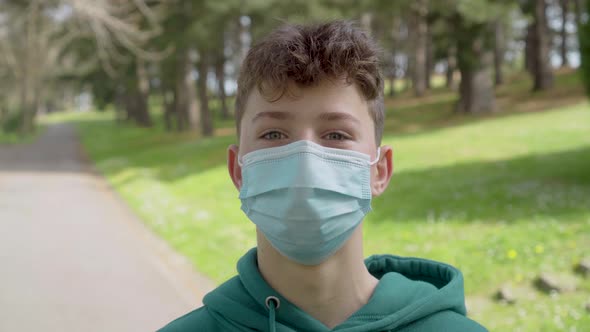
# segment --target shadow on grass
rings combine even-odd
[[[545,217],[556,218],[559,222],[559,217],[567,215],[572,216],[590,213],[590,146],[579,149],[549,154],[533,155],[507,160],[469,163],[417,171],[409,171],[394,175],[387,191],[381,196],[374,200],[370,219],[372,223],[425,221],[434,222],[471,222],[475,221],[492,222],[515,222]]]

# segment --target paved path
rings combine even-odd
[[[149,232],[108,187],[104,180],[93,173],[81,152],[76,135],[71,127],[61,124],[49,127],[36,143],[16,146],[0,146],[0,331],[102,331],[153,331],[175,318],[199,306],[203,295],[212,285],[194,272],[186,260],[172,252],[166,244]]]

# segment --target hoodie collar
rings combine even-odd
[[[411,323],[438,312],[450,310],[465,316],[463,281],[461,273],[454,267],[438,262],[416,258],[407,258],[390,255],[377,255],[366,258],[365,263],[370,273],[380,280],[374,293],[367,304],[347,320],[332,330],[334,331],[353,332],[391,330]],[[269,286],[258,270],[256,247],[241,258],[237,265],[239,276],[229,281],[205,297],[204,302],[219,320],[234,327],[239,326],[239,331],[265,330],[269,329],[269,318],[274,313],[275,331],[331,331],[326,326],[298,308]],[[269,296],[276,300],[274,311],[266,305]]]

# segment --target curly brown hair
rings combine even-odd
[[[376,143],[380,146],[383,129],[384,115],[383,92],[383,81],[379,68],[379,50],[376,44],[365,32],[349,21],[333,21],[312,25],[300,25],[286,24],[275,30],[251,48],[243,62],[238,79],[238,86],[236,100],[236,123],[238,135],[247,100],[253,88],[257,88],[270,102],[278,100],[288,92],[289,83],[294,83],[300,87],[315,86],[323,80],[343,78],[350,84],[355,84],[368,103],[370,114],[374,122]]]

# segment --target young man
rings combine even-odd
[[[365,34],[349,22],[336,21],[312,26],[287,25],[275,31],[252,48],[244,61],[238,81],[236,112],[239,146],[231,145],[228,151],[228,173],[239,192],[243,211],[257,227],[257,246],[240,259],[237,266],[239,274],[205,296],[202,307],[172,322],[161,330],[165,332],[213,331],[486,331],[483,327],[466,317],[461,273],[451,266],[427,260],[386,255],[363,258],[361,221],[370,209],[371,198],[380,195],[387,188],[393,170],[392,148],[381,145],[384,115],[382,78],[379,73],[377,47]]]

